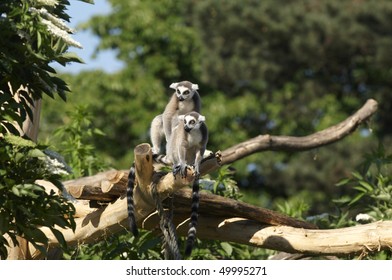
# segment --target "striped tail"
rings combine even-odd
[[[187,238],[185,252],[185,256],[190,256],[193,248],[194,243],[196,239],[196,228],[198,220],[199,197],[199,176],[197,176],[194,181],[192,188],[192,195],[191,214],[189,228]]]
[[[154,162],[159,163],[166,165],[172,165],[172,163],[166,156],[166,155],[157,154],[153,154],[152,157]]]
[[[133,164],[130,169],[128,177],[127,196],[127,205],[129,226],[130,230],[135,237],[137,237],[139,233],[137,228],[135,216],[135,212],[133,196],[133,192],[135,184],[135,169]]]

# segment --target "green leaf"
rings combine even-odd
[[[4,212],[0,212],[0,236],[5,233],[8,232],[9,228],[9,222],[10,224],[9,215],[6,215],[8,214]]]
[[[45,158],[46,156],[44,152],[39,149],[35,148],[35,149],[30,150],[27,155],[29,156],[27,157],[34,158]]]
[[[42,42],[42,38],[40,33],[41,32],[37,31],[37,49],[40,49],[41,47]]]
[[[21,196],[20,189],[19,190],[18,185],[14,185],[12,188],[12,192],[17,196],[20,197]]]
[[[346,204],[350,202],[351,201],[351,197],[349,196],[343,196],[337,199],[333,199],[333,202],[339,204]]]
[[[85,2],[90,4],[94,4],[94,0],[81,0],[79,1]]]
[[[360,179],[359,184],[365,188],[368,192],[372,192],[374,189],[374,187],[369,183],[365,181],[361,180]]]
[[[379,200],[389,202],[391,201],[391,195],[389,194],[380,194],[376,196],[371,196]]]
[[[39,243],[46,244],[48,240],[48,239],[46,236],[40,229],[27,227],[22,227],[22,230],[26,238],[34,243]]]
[[[343,179],[337,183],[334,185],[338,187],[345,185],[349,182],[350,182],[351,179],[350,178],[346,178],[344,179]]]
[[[359,180],[363,180],[363,177],[359,172],[355,171],[353,172],[352,173],[352,174],[355,178]]]
[[[75,62],[84,64],[85,63],[76,53],[70,52],[66,52],[68,53],[65,53],[60,56],[58,56],[57,61],[59,63],[63,65],[64,66],[66,66],[66,63],[71,62]]]
[[[9,135],[19,135],[19,131],[14,124],[7,122],[1,122],[1,126],[5,127],[6,130],[12,134],[6,134],[6,136]]]
[[[62,247],[66,247],[67,245],[66,240],[64,238],[63,234],[58,230],[54,228],[50,228],[52,232],[55,236],[59,243]]]
[[[229,243],[225,242],[221,242],[220,244],[222,248],[228,256],[232,256],[231,255],[233,251],[233,248]]]
[[[355,198],[350,201],[348,205],[351,206],[361,199],[365,194],[366,193],[361,193],[359,194],[355,197]]]
[[[19,147],[36,147],[36,145],[33,141],[25,139],[19,136],[16,136],[11,134],[7,134],[6,136],[5,134],[5,140],[9,143]]]

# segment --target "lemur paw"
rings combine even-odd
[[[185,164],[181,165],[183,164],[179,164],[173,167],[173,174],[175,178],[178,173],[182,176],[180,177],[184,178],[187,177],[187,165]]]

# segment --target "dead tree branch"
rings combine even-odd
[[[281,136],[261,135],[238,144],[227,149],[222,152],[222,164],[229,164],[233,162],[255,153],[265,151],[303,151],[313,149],[318,147],[325,146],[340,140],[350,134],[361,124],[367,121],[377,110],[378,105],[376,101],[370,98],[358,111],[340,123],[328,128],[310,135],[301,137],[285,136]]]

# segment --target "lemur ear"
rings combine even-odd
[[[185,119],[185,115],[179,115],[178,118],[180,120],[184,120]]]
[[[199,89],[198,84],[192,84],[192,90],[198,90]]]
[[[205,116],[201,115],[200,115],[198,119],[200,123],[201,122],[205,122]]]
[[[174,89],[176,89],[178,85],[178,83],[172,83],[169,87],[169,88]]]

